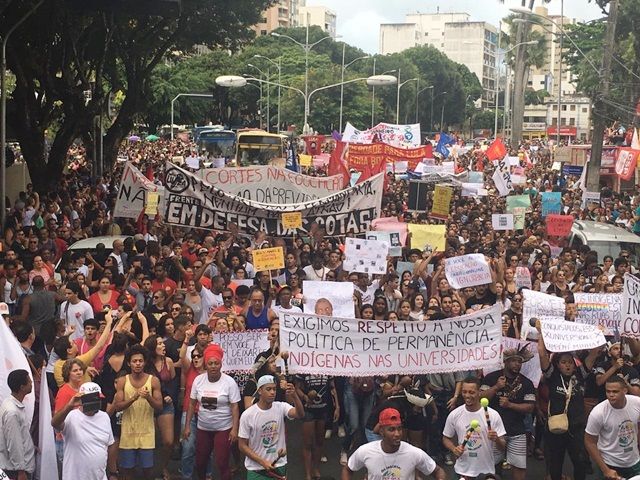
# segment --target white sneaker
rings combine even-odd
[[[326,429],[325,432],[325,439],[330,439],[332,435],[332,430],[330,429]]]
[[[346,432],[344,426],[340,425],[338,428],[338,436],[339,438],[343,438],[346,436]]]
[[[346,452],[344,451],[342,451],[340,455],[340,464],[344,466],[348,464],[348,457]]]
[[[321,464],[322,463],[326,463],[328,462],[328,458],[326,456],[322,456],[320,459]]]

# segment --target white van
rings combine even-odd
[[[611,224],[592,221],[576,220],[574,221],[569,241],[569,245],[578,247],[585,244],[598,253],[598,261],[602,262],[604,256],[609,255],[616,259],[622,249],[628,250],[630,254],[630,259],[633,263],[637,263],[640,258],[640,236],[634,234],[623,228]]]

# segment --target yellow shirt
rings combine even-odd
[[[146,399],[140,397],[127,408],[123,411],[120,441],[120,449],[155,449],[155,435],[154,410]],[[137,390],[130,382],[130,375],[126,375],[124,390],[124,401],[128,400],[134,396]],[[146,387],[151,394],[152,390],[152,376],[149,375],[143,387]]]
[[[59,359],[55,362],[54,367],[54,378],[59,388],[65,383],[63,378],[62,371],[63,366],[66,360]],[[94,359],[99,352],[93,353],[90,351],[84,354],[76,356],[75,358],[81,361],[85,366],[85,368],[91,366]],[[90,382],[92,379],[85,369],[85,372],[82,383]]]

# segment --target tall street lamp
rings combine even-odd
[[[355,59],[345,65],[345,55],[346,43],[343,43],[342,54],[341,79],[340,103],[339,118],[339,132],[342,133],[343,121],[343,111],[344,89],[344,75],[347,68],[354,63],[359,60],[369,58],[369,55],[362,56]]]
[[[293,91],[301,95],[305,101],[305,110],[310,111],[310,100],[315,93],[331,88],[360,81],[366,81],[367,85],[374,86],[382,86],[395,84],[397,81],[396,77],[388,75],[378,75],[353,79],[317,88],[306,94],[301,90],[297,88],[279,84],[277,83],[256,78],[247,78],[240,76],[230,75],[216,77],[215,81],[217,85],[225,87],[242,87],[246,85],[248,81],[254,81],[274,86],[279,86]]]
[[[0,65],[0,174],[1,178],[0,207],[0,227],[4,228],[6,213],[6,103],[7,99],[6,84],[6,70],[7,66],[6,57],[6,48],[9,38],[14,31],[44,3],[44,0],[39,0],[31,9],[10,27],[2,39]]]
[[[416,99],[416,114],[415,123],[418,123],[418,114],[419,96],[421,93],[427,90],[431,90],[433,96],[433,91],[434,87],[432,84],[431,86],[425,87],[419,90],[417,88]]]
[[[270,89],[271,88],[267,87],[267,103],[266,116],[267,132],[270,133]],[[252,64],[246,64],[250,67],[255,69],[264,77],[270,82],[270,71],[268,70],[266,75],[262,70],[256,66]],[[262,87],[261,90],[262,92]]]
[[[371,112],[371,127],[375,126],[374,125],[375,117],[375,86],[373,86],[372,89]],[[398,72],[396,71],[398,70],[394,69],[393,70],[389,70],[382,73],[381,75],[387,75]],[[373,75],[376,76],[375,70],[376,64],[376,59],[374,56],[373,67]]]
[[[400,124],[399,116],[400,102],[400,91],[402,87],[403,86],[408,83],[412,81],[418,81],[418,78],[416,77],[409,79],[401,83],[399,82],[400,78],[400,69],[398,69],[398,78],[397,91],[396,112],[396,124]]]
[[[263,59],[268,61],[276,67],[278,71],[278,83],[281,84],[281,57],[278,57],[277,62],[265,56],[259,55],[257,54],[253,57]],[[281,86],[278,86],[278,99],[277,122],[278,125],[276,133],[279,133],[281,128],[281,119],[280,115],[281,109]]]
[[[180,93],[174,97],[171,101],[170,115],[171,115],[170,121],[171,131],[170,137],[173,142],[174,136],[174,105],[178,98],[183,97],[210,98],[214,98],[213,94],[208,94],[186,93]]]
[[[433,127],[433,113],[434,99],[442,95],[444,95],[448,93],[449,92],[445,91],[441,92],[434,96],[433,94],[433,90],[432,89],[431,110],[431,115],[432,129]],[[442,131],[443,124],[444,110],[444,101],[443,103],[441,113],[440,131]]]
[[[311,49],[323,41],[332,38],[330,35],[326,36],[315,42],[310,44],[309,41],[309,22],[306,22],[306,36],[305,43],[302,43],[290,36],[271,31],[271,35],[280,38],[285,38],[293,42],[304,50],[305,54],[305,83],[304,94],[305,98],[308,98],[308,60]],[[309,113],[307,108],[305,108],[304,115],[304,120],[303,133],[309,132],[308,117]],[[308,107],[308,102],[306,102],[306,106]],[[333,38],[340,38],[337,36]]]

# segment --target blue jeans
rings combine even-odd
[[[188,439],[181,442],[182,447],[181,450],[181,462],[180,471],[183,478],[188,479],[192,479],[194,474],[196,445],[197,418],[197,414],[194,413],[190,425],[190,435]],[[186,421],[186,412],[183,412],[181,418],[181,431],[184,429]],[[211,474],[212,470],[211,461],[207,467],[207,474]]]
[[[382,437],[378,434],[377,434],[372,430],[365,428],[365,437],[368,443],[372,442],[382,440]]]
[[[374,404],[375,396],[373,392],[365,395],[358,395],[353,392],[350,382],[348,380],[345,382],[344,395],[345,421],[346,423],[346,435],[343,442],[343,450],[350,454],[354,446],[352,444],[359,430],[365,425],[367,420],[370,415]]]

